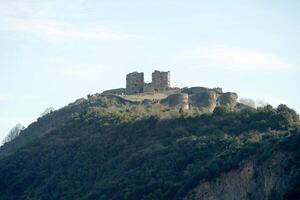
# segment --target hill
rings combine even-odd
[[[205,106],[192,108],[184,111],[154,99],[143,98],[138,101],[132,97],[126,98],[114,95],[92,95],[87,99],[80,99],[59,110],[42,117],[26,129],[14,140],[0,148],[0,199],[46,199],[163,199],[300,199],[300,130],[299,117],[296,112],[284,105],[275,108],[271,106],[255,109],[240,105],[217,105],[212,112]]]

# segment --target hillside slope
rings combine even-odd
[[[25,131],[28,138],[32,134],[38,135],[3,156],[0,160],[0,199],[43,199],[47,200],[62,199],[119,199],[300,199],[300,141],[299,118],[294,111],[283,105],[276,108],[269,106],[257,110],[253,109],[232,110],[226,107],[217,107],[213,113],[182,113],[164,106],[143,106],[114,97],[99,101],[86,101],[72,105],[78,109],[74,113],[74,109],[67,110],[72,114],[62,123],[57,123],[53,129],[46,128],[47,132],[40,133],[31,127]],[[66,118],[58,114],[61,110],[48,117],[49,122]],[[3,148],[0,153],[5,152],[8,148]],[[8,145],[14,146],[14,140]]]
[[[33,141],[47,134],[68,122],[78,115],[81,114],[91,108],[96,107],[108,108],[114,106],[118,106],[120,107],[128,105],[135,105],[136,103],[119,97],[111,95],[101,96],[97,97],[95,94],[95,96],[91,96],[87,99],[79,99],[65,107],[56,111],[50,113],[40,118],[35,122],[31,124],[23,131],[20,134],[17,138],[15,138],[13,142],[7,143],[0,147],[0,159],[14,152],[20,148]]]

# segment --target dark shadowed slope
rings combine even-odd
[[[0,160],[0,199],[65,199],[196,199],[206,199],[211,196],[215,199],[272,199],[299,199],[300,152],[299,148],[300,142],[299,119],[294,111],[284,106],[280,106],[276,110],[268,106],[259,110],[251,109],[245,109],[241,111],[231,111],[224,107],[217,107],[213,113],[190,117],[179,116],[167,119],[163,119],[132,110],[126,110],[115,112],[100,108],[93,108],[82,111],[48,133],[28,143],[14,152]],[[232,183],[230,188],[226,187],[228,181]],[[202,193],[204,185],[207,190]],[[168,111],[160,111],[162,115]],[[233,196],[223,195],[229,193]]]

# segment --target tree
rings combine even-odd
[[[299,117],[296,111],[290,108],[284,104],[279,104],[277,108],[277,112],[283,116],[289,121],[287,122],[294,122],[299,120]]]
[[[17,137],[18,135],[19,137],[20,132],[26,128],[21,124],[18,124],[16,125],[10,130],[8,134],[4,139],[2,143],[3,144],[4,144],[11,141]]]
[[[257,100],[256,101],[256,106],[259,107],[264,107],[270,104],[268,103],[264,100],[260,99],[259,99]]]
[[[240,98],[239,101],[240,103],[248,106],[254,108],[260,107],[264,107],[268,105],[269,104],[265,101],[261,99],[256,100],[256,101],[250,98]]]
[[[256,108],[256,104],[254,100],[249,98],[241,98],[240,97],[239,102],[245,105],[249,106],[253,108]]]
[[[219,106],[217,107],[213,110],[213,114],[217,116],[225,115],[227,113],[231,111],[229,107],[225,106]]]

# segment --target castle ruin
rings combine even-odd
[[[212,112],[216,106],[225,106],[234,107],[237,105],[237,101],[238,97],[236,93],[230,92],[223,92],[222,88],[191,87],[179,88],[171,88],[170,79],[170,71],[163,72],[155,70],[152,74],[152,82],[148,83],[145,83],[144,78],[144,72],[133,72],[126,75],[126,88],[119,88],[115,89],[107,90],[102,93],[104,95],[119,95],[123,96],[135,94],[147,93],[153,95],[157,92],[157,93],[167,91],[166,93],[167,97],[162,99],[157,100],[144,99],[141,103],[145,105],[150,102],[151,103],[159,103],[163,105],[169,106],[181,110],[187,110],[195,108],[203,108],[208,110]]]
[[[134,73],[131,73],[127,74],[126,79],[126,93],[128,94],[143,93],[144,91],[144,73],[132,72]]]
[[[156,92],[168,90],[170,87],[170,71],[164,72],[159,71],[155,70],[152,74],[152,82],[150,83],[145,83],[144,80],[144,73],[135,72],[127,74],[126,79],[126,93],[129,94],[133,94],[147,92]]]
[[[156,70],[152,73],[152,84],[154,91],[162,91],[166,90],[170,88],[170,71],[165,72],[161,72]]]

